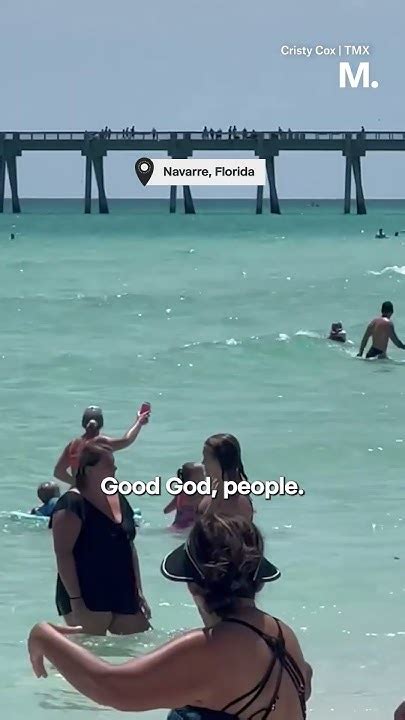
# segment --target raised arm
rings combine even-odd
[[[70,457],[69,452],[70,444],[65,447],[55,466],[54,471],[54,477],[59,480],[67,483],[72,485],[74,481],[72,475],[67,471],[70,466]]]
[[[136,421],[129,429],[122,438],[113,438],[99,435],[95,440],[100,443],[104,443],[108,444],[112,451],[115,452],[129,447],[136,439],[143,425],[147,424],[150,415],[150,411],[138,416]]]
[[[373,324],[371,322],[367,327],[362,339],[358,355],[358,357],[362,357],[366,346],[369,339],[372,333],[372,328]]]
[[[168,643],[146,656],[118,665],[112,665],[98,658],[86,649],[75,644],[49,624],[43,623],[33,627],[28,643],[31,661],[37,677],[47,676],[43,663],[43,656],[54,666],[75,689],[98,704],[121,711],[138,712],[156,709],[173,708],[195,703],[200,698],[205,696],[214,680],[215,665],[206,635],[203,630],[193,631]]]
[[[390,324],[390,338],[391,340],[397,347],[401,349],[405,349],[405,346],[396,334],[394,326],[392,322]]]
[[[177,501],[177,497],[174,497],[166,506],[163,511],[165,515],[166,514],[173,512],[175,509],[176,511]]]

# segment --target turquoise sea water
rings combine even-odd
[[[96,707],[79,696],[52,670],[48,681],[35,680],[28,663],[25,643],[28,630],[39,619],[55,620],[54,597],[55,566],[50,536],[43,524],[14,519],[9,512],[29,510],[35,502],[36,484],[49,478],[60,450],[78,431],[83,407],[94,402],[104,407],[107,432],[117,434],[128,428],[142,400],[151,401],[154,417],[133,447],[117,456],[120,479],[169,478],[183,461],[200,459],[204,439],[213,432],[231,431],[241,440],[245,467],[250,479],[294,478],[306,491],[305,497],[256,500],[257,522],[265,534],[268,554],[282,570],[282,579],[262,592],[260,606],[290,622],[315,670],[309,717],[317,719],[389,718],[403,696],[405,519],[403,504],[405,354],[393,348],[391,362],[363,362],[355,358],[364,325],[388,298],[394,302],[397,333],[405,338],[405,236],[378,241],[373,238],[380,225],[390,234],[405,227],[405,209],[394,203],[373,204],[367,217],[341,216],[341,204],[321,203],[319,208],[289,202],[282,217],[254,216],[252,203],[206,204],[198,216],[168,215],[166,202],[153,206],[116,203],[109,216],[83,216],[77,203],[27,203],[24,216],[0,215],[1,280],[0,419],[3,471],[0,494],[0,700],[5,719],[58,720],[68,710],[75,720],[114,718],[119,714]],[[98,654],[115,662],[140,654],[166,640],[176,630],[197,625],[199,619],[185,588],[162,580],[158,566],[165,551],[179,541],[166,528],[168,520],[161,512],[169,496],[132,498],[144,515],[138,543],[146,594],[152,607],[154,629],[148,636],[87,641]],[[323,339],[332,321],[342,320],[354,345],[334,346]]]

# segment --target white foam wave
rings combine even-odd
[[[400,266],[394,265],[396,266],[389,266],[380,271],[371,271],[373,270],[368,271],[368,275],[369,274],[377,276],[383,275],[387,273],[395,273],[403,275],[405,275],[405,266]]]
[[[295,333],[296,336],[303,336],[311,338],[320,339],[323,337],[318,333],[310,331],[302,330],[300,330]]]

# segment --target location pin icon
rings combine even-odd
[[[135,171],[139,180],[145,187],[152,176],[154,169],[154,165],[152,161],[148,158],[140,158],[135,164]]]

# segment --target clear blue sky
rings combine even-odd
[[[335,3],[316,0],[276,3],[269,0],[207,0],[171,0],[107,2],[103,0],[70,0],[64,4],[51,0],[2,0],[0,53],[1,75],[1,130],[91,130],[108,124],[114,130],[134,123],[137,129],[199,129],[205,125],[226,128],[231,124],[262,130],[280,126],[296,129],[355,129],[363,125],[369,129],[405,130],[405,97],[401,85],[405,48],[403,37],[405,10],[402,0],[390,0],[382,4],[374,0],[341,0]],[[284,154],[276,161],[279,197],[342,197],[344,178],[344,159],[338,154]],[[84,162],[80,155],[26,153],[18,160],[21,197],[82,197],[84,184]],[[380,83],[377,90],[338,89],[338,60],[331,58],[283,58],[279,52],[282,44],[335,46],[340,43],[371,45],[371,73]],[[405,154],[379,154],[367,156],[364,165],[365,194],[369,197],[405,197]],[[106,187],[109,197],[145,197],[168,192],[159,188],[143,189],[133,176],[133,165],[138,155],[112,152],[105,161]],[[248,190],[194,189],[194,195],[252,194]]]

